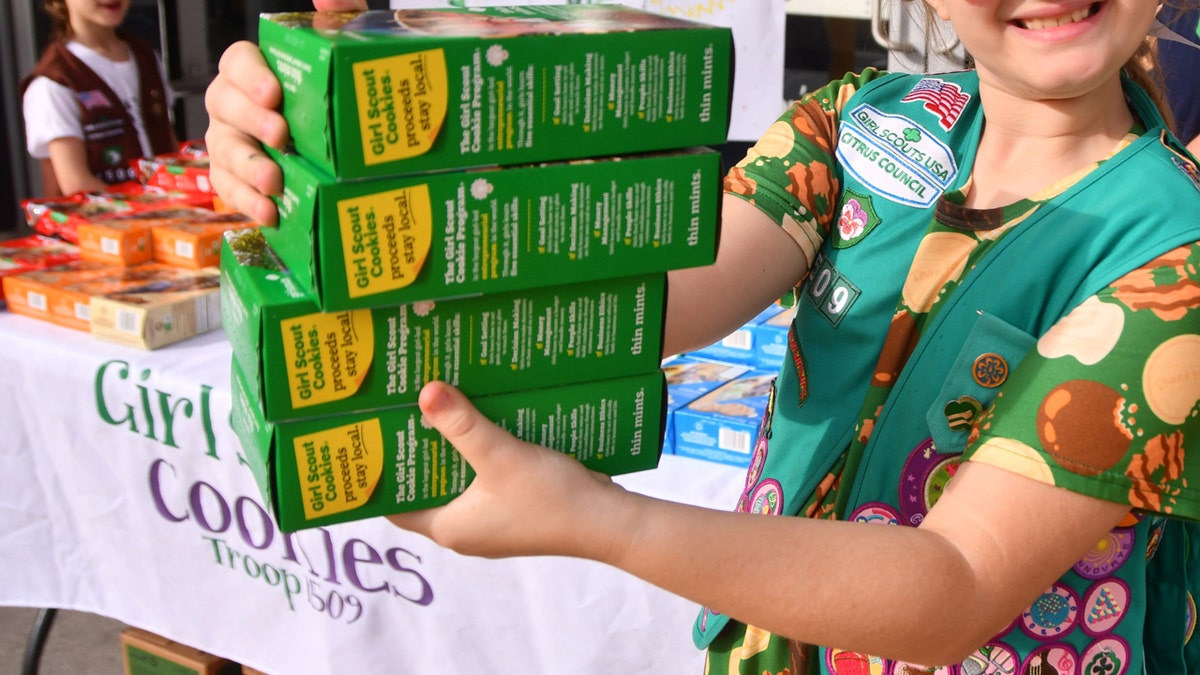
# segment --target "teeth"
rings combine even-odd
[[[1057,17],[1038,19],[1029,19],[1024,21],[1025,28],[1032,30],[1038,30],[1060,26],[1080,21],[1087,18],[1091,15],[1091,7],[1084,7],[1068,15]]]

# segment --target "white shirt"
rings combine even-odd
[[[77,99],[71,89],[45,77],[36,77],[28,86],[23,99],[23,109],[26,131],[27,150],[35,159],[49,158],[48,144],[52,141],[62,137],[84,138]],[[131,57],[123,62],[114,61],[75,41],[69,40],[66,45],[68,50],[79,58],[103,80],[119,98],[133,120],[141,144],[143,156],[152,156],[151,146],[141,114],[140,85],[136,60]],[[174,99],[173,93],[167,85],[166,94],[169,112]],[[156,61],[165,87],[167,80],[161,59]]]

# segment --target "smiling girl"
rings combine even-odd
[[[1155,0],[925,0],[929,11],[950,22],[977,65],[971,71],[922,75],[869,71],[848,76],[795,102],[727,175],[718,261],[711,267],[671,272],[664,353],[691,351],[727,335],[777,298],[793,294],[798,304],[786,360],[777,377],[741,498],[732,513],[703,509],[631,493],[557,452],[519,441],[481,416],[456,389],[436,381],[421,390],[421,410],[478,472],[466,492],[442,508],[392,517],[394,523],[462,553],[479,556],[566,555],[608,563],[706,606],[692,630],[713,674],[1014,673],[1045,675],[1193,674],[1200,672],[1200,639],[1194,637],[1200,553],[1200,421],[1200,171],[1163,118],[1148,35],[1159,7]],[[260,141],[282,147],[287,129],[277,111],[278,85],[252,45],[234,45],[208,95],[214,183],[223,196],[261,220],[271,221],[279,171],[258,153]]]
[[[119,29],[130,7],[130,0],[46,0],[45,7],[54,24],[54,38],[33,70],[22,83],[24,117],[28,152],[43,163],[44,194],[51,196],[86,190],[103,190],[107,185],[136,179],[130,160],[170,152],[178,148],[169,113],[171,99],[162,64],[151,46]]]

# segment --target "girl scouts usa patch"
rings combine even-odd
[[[950,148],[935,135],[910,118],[884,112],[868,104],[862,104],[842,117],[836,153],[837,161],[854,179],[882,198],[901,204],[925,208],[932,206],[943,192],[950,187],[958,173],[957,162]]]
[[[875,210],[869,195],[862,195],[847,188],[838,220],[836,235],[832,243],[833,248],[849,248],[860,241],[881,222]]]

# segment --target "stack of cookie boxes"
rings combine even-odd
[[[436,378],[459,386],[487,416],[522,438],[571,454],[594,470],[613,475],[656,467],[664,431],[664,382],[660,364],[666,271],[711,263],[715,255],[721,172],[719,153],[703,146],[725,142],[732,48],[730,31],[617,6],[571,5],[262,15],[259,46],[284,86],[283,112],[291,128],[295,151],[274,155],[284,173],[279,225],[227,235],[222,258],[223,323],[233,345],[234,425],[261,487],[284,532],[444,504],[463,490],[474,474],[437,433],[423,424],[415,402],[423,384]]]
[[[722,339],[704,348],[672,359],[664,365],[668,383],[668,423],[666,448],[674,454],[743,467],[749,465],[759,432],[759,424],[768,403],[771,386],[787,353],[788,331],[796,311],[773,304],[752,320]]]

